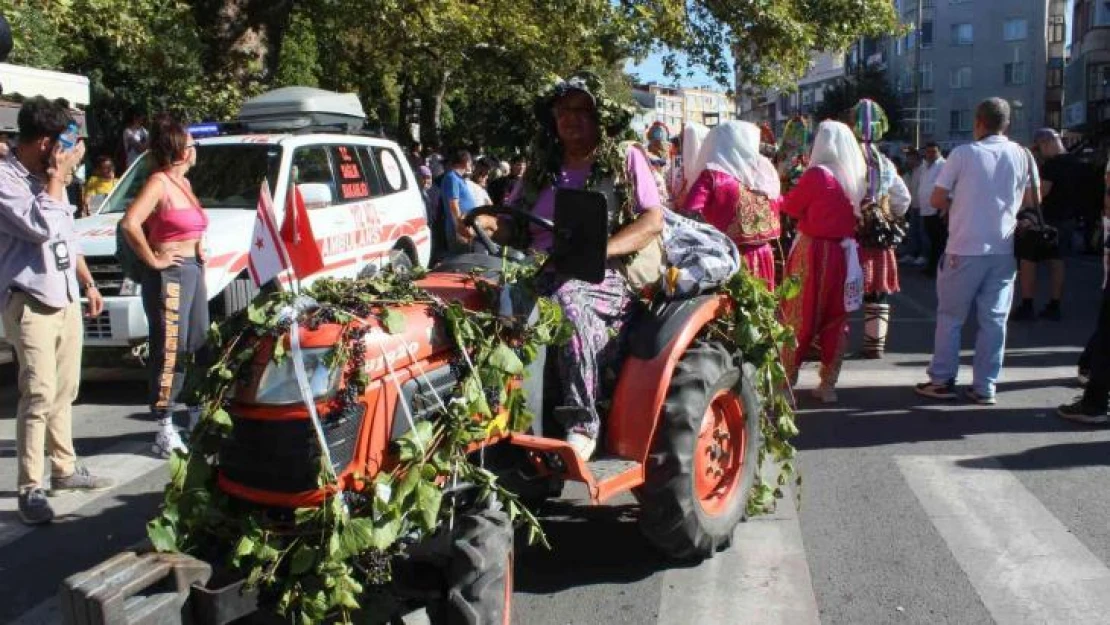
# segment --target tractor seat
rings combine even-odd
[[[650,360],[659,355],[664,349],[686,325],[691,315],[705,303],[719,297],[715,294],[706,294],[684,299],[654,303],[650,305],[639,308],[632,318],[628,336],[628,355],[644,360]]]

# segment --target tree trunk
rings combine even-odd
[[[435,81],[431,88],[421,93],[421,143],[426,146],[440,146],[441,140],[441,118],[444,100],[446,95],[450,74],[450,70],[444,69],[436,77]]]

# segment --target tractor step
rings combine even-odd
[[[583,462],[566,441],[523,434],[513,434],[510,438],[512,444],[539,454],[558,457],[558,462],[549,468],[566,479],[584,483],[589,491],[592,503],[599,504],[619,494],[640,486],[644,481],[644,468],[641,462],[617,456],[603,456],[588,462]]]
[[[594,458],[585,464],[593,476],[599,483],[603,481],[639,467],[639,463],[635,461],[613,456]]]

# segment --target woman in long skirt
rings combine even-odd
[[[866,166],[859,145],[850,129],[842,123],[830,120],[821,123],[817,131],[809,166],[796,185],[781,201],[780,210],[798,220],[798,236],[788,259],[785,274],[803,281],[800,296],[782,302],[784,321],[795,330],[798,348],[783,354],[790,376],[794,379],[809,347],[816,338],[820,353],[820,383],[813,393],[823,403],[834,403],[837,399],[835,387],[838,380],[848,329],[844,287],[848,274],[849,257],[857,253],[854,239],[860,203],[866,193]]]

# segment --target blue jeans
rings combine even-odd
[[[908,224],[908,232],[904,248],[906,254],[916,257],[927,257],[929,253],[930,245],[928,238],[919,209],[915,208],[910,210],[907,216]]]
[[[974,302],[977,309],[978,331],[973,362],[973,389],[982,396],[993,397],[1003,360],[1007,318],[1011,307],[1016,273],[1016,260],[1012,255],[963,256],[947,254],[941,258],[937,281],[938,305],[933,357],[927,372],[932,382],[940,384],[957,379],[962,327]]]

